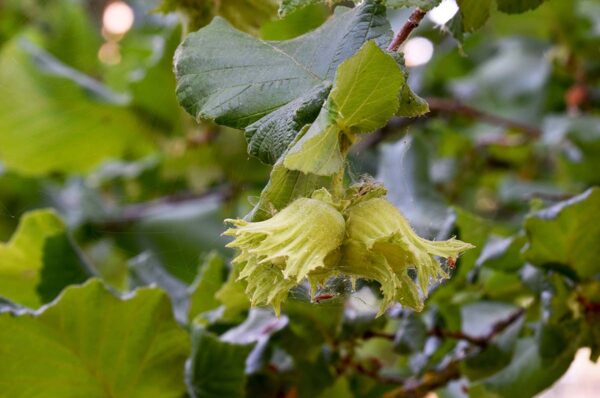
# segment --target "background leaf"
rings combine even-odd
[[[562,265],[572,268],[581,278],[588,278],[600,272],[597,259],[600,254],[600,247],[597,243],[600,235],[600,225],[596,219],[600,205],[600,189],[594,188],[574,198],[534,214],[527,218],[525,225],[529,243],[524,253],[525,258],[534,264],[542,266]]]
[[[3,83],[0,87],[0,122],[2,129],[0,136],[0,158],[8,168],[29,175],[41,175],[53,172],[64,172],[77,173],[88,172],[101,162],[111,157],[119,157],[129,153],[139,154],[146,153],[152,146],[147,136],[153,131],[124,106],[124,98],[112,92],[97,82],[61,64],[50,55],[24,39],[14,39],[11,43],[3,47],[0,53],[0,79]],[[18,108],[18,112],[10,111]]]
[[[192,334],[193,348],[192,355],[186,375],[189,391],[192,396],[200,398],[243,397],[246,378],[244,371],[246,358],[252,349],[252,345],[246,345],[234,344],[222,341],[216,336],[198,327]]]
[[[65,225],[55,212],[51,210],[38,210],[25,214],[22,218],[18,227],[10,241],[5,244],[0,244],[0,295],[16,303],[33,308],[37,308],[42,304],[51,300],[66,286],[71,283],[77,283],[85,280],[89,271],[85,269],[78,255],[71,244],[66,232]]]
[[[141,289],[128,299],[120,299],[111,294],[99,280],[92,280],[84,285],[66,289],[57,301],[35,314],[28,313],[17,316],[6,314],[0,314],[0,336],[4,346],[0,353],[0,383],[3,396],[12,397],[46,396],[51,397],[79,397],[83,395],[90,397],[179,397],[184,393],[183,368],[189,345],[187,336],[172,319],[170,304],[164,293],[157,289]]]
[[[339,14],[314,31],[291,41],[273,42],[261,41],[234,29],[222,19],[217,18],[207,27],[188,36],[179,48],[175,58],[175,68],[178,82],[177,93],[180,102],[187,111],[198,119],[208,119],[231,127],[242,128],[284,105],[305,94],[325,80],[332,80],[338,65],[358,50],[364,42],[374,39],[383,45],[390,40],[389,26],[384,16],[385,8],[368,1],[350,11]]]

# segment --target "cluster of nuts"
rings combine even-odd
[[[419,237],[399,210],[385,199],[385,190],[380,187],[366,190],[362,187],[351,187],[343,200],[336,200],[324,189],[316,190],[310,198],[298,198],[268,220],[257,222],[250,222],[243,220],[225,220],[232,225],[224,234],[235,238],[228,246],[238,249],[238,256],[232,261],[242,267],[238,278],[247,282],[246,291],[253,305],[272,305],[277,314],[286,298],[290,289],[308,279],[314,294],[315,288],[335,276],[350,276],[353,280],[360,279],[374,280],[379,283],[382,295],[380,315],[396,301],[418,311],[422,309],[430,284],[448,277],[437,258],[444,258],[454,261],[460,254],[474,246],[453,238],[445,241],[432,241]],[[415,282],[411,274],[416,275]]]

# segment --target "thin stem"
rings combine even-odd
[[[115,215],[108,216],[104,219],[93,221],[92,224],[95,228],[112,232],[120,231],[150,215],[154,214],[164,206],[180,204],[186,202],[188,203],[200,200],[207,200],[211,198],[217,198],[221,201],[226,201],[235,195],[235,188],[229,185],[223,185],[203,193],[196,193],[188,192],[162,197],[152,201],[126,206],[118,211]]]
[[[399,387],[385,394],[383,398],[420,398],[425,396],[431,391],[436,390],[461,377],[460,368],[460,363],[464,357],[450,361],[444,368],[428,372],[418,379],[413,379],[403,380]],[[435,329],[428,334],[430,335],[458,339],[466,341],[474,348],[478,347],[483,348],[490,344],[492,340],[522,317],[525,313],[525,308],[520,308],[508,317],[494,324],[490,332],[483,336],[472,336],[459,332],[446,331],[439,329]],[[383,332],[367,331],[362,338],[369,338],[378,337],[393,340],[394,336]]]
[[[513,313],[509,317],[494,324],[490,332],[483,336],[473,336],[465,334],[462,332],[447,331],[439,329],[432,330],[429,334],[430,335],[441,337],[446,337],[454,339],[466,341],[473,345],[484,348],[499,334],[523,316],[526,311],[522,308]]]
[[[426,11],[421,10],[420,8],[416,8],[410,16],[407,21],[394,38],[388,47],[388,51],[393,52],[397,51],[402,44],[409,36],[413,30],[417,28],[422,20],[426,14]]]
[[[445,386],[450,382],[461,377],[460,370],[460,362],[457,360],[451,362],[445,367],[434,372],[427,372],[421,379],[408,381],[404,383],[404,385],[384,394],[383,398],[418,398],[426,396],[429,392]]]
[[[489,113],[464,104],[457,100],[452,99],[434,98],[427,98],[431,113],[425,116],[417,118],[392,118],[387,125],[374,133],[366,136],[352,148],[352,153],[359,153],[362,151],[375,146],[383,141],[389,136],[396,134],[411,125],[425,122],[430,118],[436,114],[444,113],[460,115],[474,120],[478,120],[488,124],[500,126],[509,129],[520,131],[530,138],[537,138],[542,135],[542,131],[538,127]]]
[[[457,100],[452,99],[434,98],[427,98],[431,112],[449,113],[461,115],[472,119],[476,119],[493,125],[497,125],[505,128],[517,130],[533,138],[539,137],[542,133],[540,129],[534,126],[524,123],[506,118],[483,111],[464,104]]]

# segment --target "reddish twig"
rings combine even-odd
[[[394,52],[397,51],[402,44],[408,37],[414,29],[418,27],[420,23],[426,14],[426,11],[421,10],[420,8],[416,8],[407,21],[403,26],[398,33],[394,38],[388,47],[388,51]]]
[[[394,340],[395,336],[394,334],[376,331],[367,331],[363,334],[362,338],[364,339],[377,338],[381,338],[390,340]]]
[[[352,362],[351,356],[346,356],[342,361],[342,365],[338,371],[341,374],[346,368],[353,368],[358,372],[381,382],[388,383],[401,384],[402,385],[384,395],[384,398],[419,398],[424,397],[428,393],[446,385],[451,381],[455,380],[461,377],[460,370],[460,363],[465,357],[452,360],[444,368],[426,372],[420,379],[397,380],[390,378],[382,378],[377,370],[370,370],[359,364]],[[483,336],[471,336],[461,332],[447,331],[440,329],[435,329],[428,334],[431,336],[436,336],[444,338],[451,338],[466,341],[473,346],[484,348],[491,343],[494,338],[505,330],[522,317],[525,313],[525,308],[520,308],[508,317],[500,321],[493,325],[489,333]],[[371,338],[382,338],[393,340],[395,335],[377,331],[368,331],[363,334],[362,338],[366,339]]]
[[[440,337],[444,337],[466,341],[471,344],[480,347],[485,347],[498,335],[524,315],[525,311],[522,307],[507,318],[498,322],[499,323],[494,324],[490,332],[483,336],[471,336],[459,331],[448,331],[437,328],[429,332],[429,335]]]
[[[540,129],[522,122],[516,121],[492,114],[486,112],[464,104],[459,101],[451,99],[435,98],[427,98],[431,112],[451,113],[461,115],[472,119],[476,119],[487,123],[511,129],[517,130],[533,138],[539,137],[542,133]]]
[[[431,117],[441,113],[461,115],[470,119],[479,120],[483,122],[522,132],[529,138],[538,138],[543,133],[538,127],[492,114],[464,104],[457,100],[451,99],[437,98],[433,98],[427,98],[431,112],[427,116],[416,118],[392,118],[386,126],[372,134],[368,135],[354,146],[352,151],[357,154],[368,148],[373,147],[385,140],[388,136],[392,136],[409,126],[416,123],[425,122]]]
[[[586,316],[596,316],[600,315],[600,302],[591,301],[582,295],[578,294],[576,299],[577,301],[581,306]]]
[[[383,398],[420,398],[425,396],[431,391],[436,390],[461,377],[460,368],[460,361],[465,358],[459,358],[448,363],[444,368],[433,371],[426,372],[420,379],[413,379],[405,381],[403,385],[385,394]],[[434,330],[432,333],[436,335],[464,340],[474,345],[482,348],[486,346],[499,334],[523,316],[526,310],[521,308],[507,318],[495,324],[487,335],[480,337],[469,336],[460,332],[453,332]]]
[[[426,396],[430,392],[447,385],[448,383],[461,377],[460,370],[460,362],[456,360],[451,362],[445,367],[436,371],[426,372],[421,379],[406,381],[404,385],[384,394],[383,398],[418,398]]]
[[[234,196],[234,188],[228,185],[223,185],[206,192],[201,193],[185,192],[159,198],[151,201],[125,206],[113,215],[109,216],[105,219],[92,221],[92,225],[97,228],[109,232],[113,232],[120,231],[127,228],[132,224],[149,216],[155,215],[159,211],[165,212],[164,206],[175,205],[213,198],[217,198],[221,201],[225,201]]]

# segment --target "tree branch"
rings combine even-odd
[[[364,150],[375,146],[383,141],[389,136],[413,124],[425,122],[429,118],[440,113],[460,115],[475,120],[479,120],[486,123],[520,131],[530,138],[537,138],[542,135],[542,131],[538,127],[489,113],[464,104],[457,100],[433,97],[427,99],[431,113],[422,117],[410,118],[392,118],[387,125],[373,133],[366,136],[352,148],[352,153],[358,153]]]
[[[464,104],[457,100],[431,97],[427,99],[431,112],[447,113],[458,114],[471,119],[476,119],[489,124],[496,125],[510,129],[517,130],[533,138],[538,138],[542,133],[540,129],[531,125],[492,114],[486,112]]]
[[[441,369],[426,372],[420,379],[410,379],[403,381],[401,386],[385,394],[383,398],[421,398],[431,391],[436,390],[446,385],[450,382],[461,377],[460,370],[460,363],[465,358],[454,359]],[[472,336],[459,332],[446,331],[439,329],[435,329],[428,334],[434,336],[452,338],[466,341],[472,345],[480,348],[484,348],[499,334],[505,330],[525,314],[525,308],[520,308],[508,317],[494,324],[489,333],[483,336]],[[385,333],[369,331],[364,334],[362,338],[367,338],[378,337],[382,338],[393,339],[393,335]],[[378,377],[377,372],[373,373],[369,373],[361,372],[372,377]]]
[[[441,370],[426,372],[421,379],[415,380],[410,380],[404,383],[404,385],[389,392],[383,395],[384,398],[418,398],[423,397],[431,391],[433,391],[446,385],[450,382],[461,377],[460,370],[460,360],[454,360]]]
[[[471,344],[480,347],[485,347],[499,334],[519,319],[526,311],[522,308],[521,308],[507,318],[498,322],[499,323],[494,324],[491,330],[487,335],[481,336],[471,336],[459,331],[458,332],[452,331],[447,331],[437,328],[429,332],[429,336],[446,337],[466,341]]]
[[[109,216],[105,219],[93,221],[92,225],[97,228],[108,231],[120,231],[127,228],[132,224],[153,214],[164,206],[173,205],[201,200],[211,198],[217,198],[223,202],[233,196],[233,187],[226,185],[222,185],[206,192],[200,193],[185,192],[177,194],[162,197],[151,201],[125,206],[113,215]]]
[[[390,44],[387,50],[393,52],[397,51],[402,44],[408,37],[414,29],[418,27],[421,21],[424,17],[426,15],[426,11],[421,10],[420,8],[416,8],[410,16],[407,21],[396,35]]]

